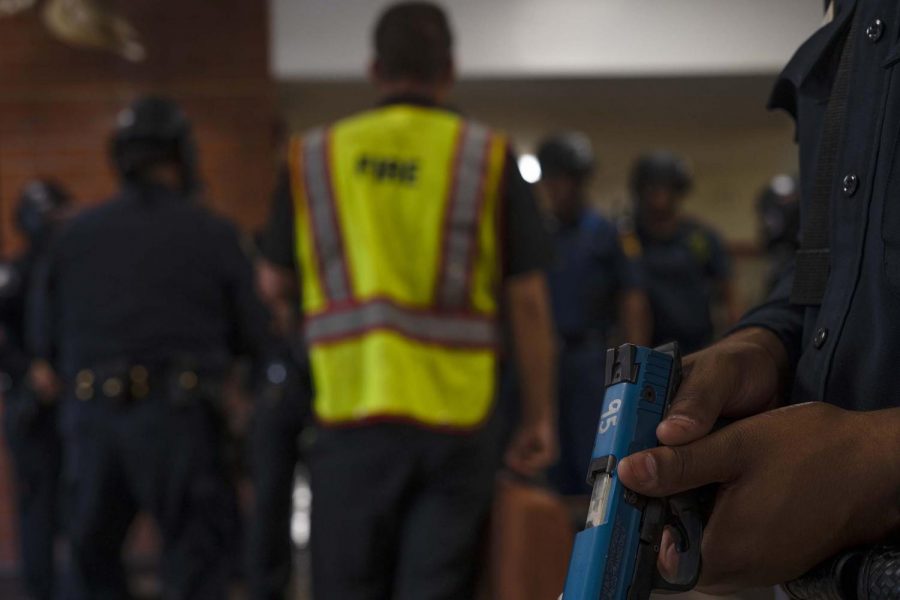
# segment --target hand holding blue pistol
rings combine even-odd
[[[644,497],[624,488],[615,471],[619,461],[626,456],[658,445],[656,430],[677,390],[681,377],[681,357],[676,343],[653,349],[627,344],[608,351],[606,366],[606,391],[587,481],[593,488],[586,528],[576,536],[562,600],[646,600],[653,590],[684,591],[695,587],[700,571],[700,546],[704,524],[697,494],[682,494],[663,499]],[[668,527],[673,531],[679,556],[677,573],[668,580],[658,571],[657,561],[664,530]]]

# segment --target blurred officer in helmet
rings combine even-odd
[[[54,540],[59,529],[58,502],[61,450],[57,414],[58,386],[52,370],[45,363],[34,362],[26,347],[25,320],[28,288],[46,253],[50,240],[71,205],[69,194],[57,184],[48,180],[36,180],[27,184],[22,191],[16,211],[16,223],[27,244],[23,252],[13,261],[0,265],[0,368],[5,402],[3,416],[5,435],[10,449],[16,481],[19,546],[25,584],[29,594],[38,599],[53,598],[55,587]]]
[[[693,185],[692,173],[683,159],[667,151],[656,151],[640,157],[634,165],[631,176],[631,189],[634,200],[634,232],[627,235],[629,242],[639,244],[653,316],[653,345],[677,340],[685,352],[693,352],[710,343],[714,337],[713,305],[717,300],[725,304],[728,324],[736,322],[740,314],[732,284],[730,259],[721,237],[712,229],[683,215],[681,205]]]
[[[236,501],[223,456],[222,384],[236,356],[260,357],[269,319],[254,293],[252,267],[235,228],[194,201],[199,187],[191,126],[182,110],[168,99],[145,96],[120,113],[111,146],[113,161],[122,180],[122,191],[112,200],[77,217],[58,238],[48,259],[47,276],[35,291],[34,344],[39,356],[54,364],[64,383],[64,439],[66,446],[72,574],[70,596],[74,598],[126,598],[129,593],[120,555],[124,538],[139,508],[154,516],[162,533],[162,595],[167,598],[224,598],[235,543]]]
[[[583,133],[568,132],[547,137],[540,145],[537,154],[541,169],[540,189],[549,205],[549,220],[555,243],[555,261],[548,270],[547,275],[559,343],[557,392],[560,458],[548,475],[558,492],[567,495],[588,494],[590,490],[585,480],[600,412],[604,386],[603,369],[605,354],[614,328],[619,327],[618,335],[626,341],[641,344],[649,343],[650,321],[649,308],[637,262],[624,251],[615,225],[589,206],[589,184],[596,162],[590,141]]]
[[[758,197],[756,207],[759,220],[760,238],[768,263],[768,271],[766,279],[766,294],[770,293],[789,266],[799,246],[800,220],[800,196],[798,183],[795,177],[784,174],[774,177]]]
[[[282,341],[280,352],[265,366],[265,382],[258,394],[248,441],[248,460],[253,486],[253,503],[248,522],[246,544],[248,598],[255,600],[273,600],[287,597],[293,572],[295,541],[302,548],[304,540],[293,539],[292,530],[295,506],[294,496],[302,475],[298,477],[298,466],[306,460],[302,433],[310,424],[311,385],[307,352],[302,333],[298,299],[264,297],[273,320],[273,329]],[[268,289],[274,275],[263,257],[257,255],[257,285],[260,290]],[[258,249],[263,243],[261,237],[256,244]]]

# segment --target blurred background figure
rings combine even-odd
[[[263,357],[269,317],[255,295],[252,267],[235,228],[197,203],[200,189],[191,125],[177,104],[160,97],[142,97],[120,113],[109,148],[123,188],[116,198],[75,218],[57,240],[47,260],[46,277],[36,282],[31,316],[33,343],[38,357],[55,366],[65,390],[63,422],[71,567],[68,595],[73,598],[126,598],[129,593],[121,556],[123,542],[138,509],[147,510],[158,523],[163,543],[161,574],[164,598],[224,598],[239,521],[233,486],[222,454],[226,435],[222,404],[222,386],[236,356]]]
[[[530,268],[557,271],[563,282],[572,285],[580,268],[588,274],[576,293],[562,295],[575,309],[552,307],[573,346],[580,320],[593,339],[602,330],[607,344],[641,340],[622,325],[621,294],[590,273],[605,271],[607,246],[581,253],[586,236],[562,214],[544,220],[520,188],[540,180],[539,146],[548,132],[579,131],[602,159],[602,176],[558,177],[563,188],[581,187],[581,200],[590,205],[580,223],[600,223],[592,209],[615,223],[633,213],[632,160],[649,148],[677,148],[701,175],[676,204],[679,221],[694,214],[721,236],[718,255],[730,255],[735,305],[757,303],[769,282],[769,256],[762,248],[756,199],[762,181],[798,170],[793,123],[783,115],[762,110],[775,77],[800,42],[822,25],[821,0],[735,0],[726,11],[710,11],[706,0],[657,3],[650,12],[639,2],[590,3],[579,0],[510,3],[457,0],[448,4],[459,39],[453,82],[440,104],[464,107],[465,114],[508,133],[521,156],[507,156],[507,166],[520,159],[521,173],[504,172],[507,189],[497,254],[509,283]],[[166,0],[0,0],[0,231],[1,259],[12,265],[30,244],[17,226],[18,197],[28,182],[42,176],[61,181],[82,206],[119,195],[120,179],[106,158],[108,134],[124,101],[152,91],[173,98],[191,115],[191,128],[202,148],[203,202],[249,233],[264,228],[270,205],[260,200],[279,178],[272,143],[379,104],[388,94],[370,83],[365,61],[373,21],[393,0],[336,3],[331,0],[219,0],[215,3]],[[276,252],[267,232],[264,254],[276,277],[263,266],[256,283],[266,295],[273,318],[262,327],[294,341],[256,367],[256,403],[246,455],[253,473],[239,485],[245,513],[248,593],[255,597],[306,596],[308,549],[295,552],[295,570],[290,573],[287,517],[295,470],[301,483],[312,449],[328,448],[303,419],[308,394],[297,290],[298,239],[284,237]],[[524,600],[524,590],[546,599],[547,571],[518,565],[547,565],[553,555],[564,565],[566,544],[554,543],[569,536],[568,511],[541,477],[505,477],[493,490],[529,493],[536,503],[510,511],[513,502],[495,501],[496,529],[509,532],[502,556],[523,556],[503,563],[517,592],[490,598]],[[709,338],[696,330],[722,331],[728,322],[720,284],[696,264],[698,284],[688,277],[658,303],[672,314],[648,320],[665,323],[688,311],[687,338]],[[16,528],[15,458],[0,444],[0,510],[0,598],[18,598],[23,563]],[[140,517],[125,543],[125,564],[136,594],[152,593],[159,539]],[[148,305],[149,320],[137,315],[107,339],[136,336],[150,323],[163,335],[177,326],[184,334],[159,346],[176,353],[221,311],[215,306],[197,318],[163,317]],[[147,248],[152,233],[159,245],[139,266],[152,274],[180,248],[185,258],[195,246],[172,233],[180,217],[160,224],[155,209],[143,212],[155,225],[134,239]],[[126,275],[118,279],[87,272],[85,288],[104,295],[108,317],[133,300],[148,278]],[[573,395],[599,380],[599,365],[594,373],[576,368],[546,388]],[[376,186],[393,189],[403,161],[377,160],[363,164]],[[560,261],[554,264],[540,232],[548,221],[559,225]],[[640,260],[642,242],[634,227],[617,242],[626,258]],[[529,508],[550,498],[558,518],[529,529],[537,520]],[[56,379],[46,363],[33,363],[31,379],[52,390]],[[293,290],[274,304],[270,288],[281,286],[278,268],[293,275]],[[565,346],[558,366],[596,359]],[[179,274],[164,304],[187,304]],[[301,196],[286,174],[278,194],[290,203]],[[89,402],[70,402],[63,414],[101,412]],[[291,235],[294,214],[289,210],[271,218]],[[195,274],[196,259],[182,258],[198,288],[209,276]],[[294,521],[298,542],[308,538],[308,521],[299,516]],[[132,351],[109,348],[102,355],[133,361]],[[331,535],[349,541],[357,538],[343,522]],[[490,427],[517,423],[497,409]],[[309,490],[298,484],[295,499],[306,508]],[[427,262],[421,253],[408,252],[403,260],[416,265]],[[66,397],[75,397],[74,374],[65,375]],[[115,245],[109,263],[132,255]],[[517,362],[517,344],[497,354]],[[246,391],[229,385],[228,403]],[[342,499],[330,502],[339,517],[355,511],[340,510]],[[103,399],[101,379],[95,375],[94,396]],[[71,440],[75,419],[69,417],[65,426]],[[273,132],[272,123],[284,123],[284,135]],[[519,533],[527,529],[536,535],[527,542]],[[787,245],[777,244],[779,258],[788,253]],[[624,24],[640,23],[640,35]],[[17,423],[13,409],[3,420]],[[108,296],[115,280],[123,286]]]
[[[57,406],[59,390],[51,369],[46,363],[35,361],[26,347],[26,314],[28,290],[37,270],[41,269],[53,236],[71,208],[70,195],[57,183],[47,180],[35,180],[26,185],[20,194],[16,214],[17,226],[28,242],[20,255],[11,262],[0,265],[0,370],[2,374],[4,405],[3,416],[4,432],[14,465],[19,544],[24,580],[28,591],[35,599],[50,600],[57,590],[54,545],[60,528],[59,501],[59,483],[62,459]]]
[[[652,322],[639,264],[623,251],[616,226],[591,207],[589,185],[596,161],[590,140],[580,132],[556,133],[538,145],[537,156],[541,170],[539,188],[548,206],[548,219],[555,243],[555,259],[547,274],[559,344],[557,397],[560,446],[559,460],[548,474],[554,489],[565,495],[584,495],[590,492],[586,478],[604,391],[604,358],[615,329],[620,340],[640,344],[648,344]]]
[[[257,395],[249,443],[249,463],[254,493],[247,534],[247,584],[250,597],[257,600],[288,598],[295,563],[294,544],[308,544],[308,539],[295,539],[293,535],[292,518],[308,519],[308,513],[295,515],[295,494],[304,494],[308,489],[304,450],[301,435],[310,422],[312,388],[308,358],[299,311],[299,298],[294,294],[287,296],[281,295],[279,274],[262,255],[258,253],[256,263],[258,288],[272,315],[273,327],[282,342],[276,355],[265,366],[262,386]],[[257,250],[263,246],[265,235],[257,237]]]
[[[653,317],[652,344],[657,345],[677,340],[685,354],[697,351],[712,341],[716,330],[713,319],[714,305],[721,302],[725,315],[721,329],[735,323],[740,316],[740,308],[733,285],[730,260],[722,239],[712,228],[685,216],[682,212],[682,203],[693,185],[693,177],[685,161],[669,151],[657,151],[640,157],[634,164],[631,175],[631,190],[634,201],[634,231],[625,235],[624,244],[640,255]]]
[[[800,219],[799,187],[797,179],[791,175],[781,174],[773,178],[769,184],[758,196],[756,207],[759,223],[759,236],[766,255],[768,273],[767,271],[765,290],[771,292],[792,261],[799,247]]]
[[[521,423],[506,455],[508,466],[528,476],[541,472],[555,456],[556,432],[552,406],[553,364],[552,324],[543,270],[546,265],[546,237],[530,188],[521,180],[505,136],[444,107],[455,78],[452,35],[445,12],[430,2],[407,2],[388,6],[377,20],[370,76],[380,98],[378,106],[293,140],[289,157],[290,180],[284,180],[276,194],[263,251],[280,281],[270,293],[295,299],[298,276],[315,392],[313,408],[319,427],[311,452],[313,585],[316,598],[412,598],[472,598],[482,532],[490,505],[496,467],[490,420],[493,408],[501,302],[508,314],[525,383]]]

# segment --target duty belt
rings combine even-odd
[[[126,404],[145,399],[152,391],[161,394],[170,394],[174,400],[186,399],[199,393],[209,391],[210,383],[213,379],[218,383],[220,378],[202,378],[196,370],[187,368],[161,368],[152,369],[140,363],[126,367],[102,367],[90,369],[83,369],[76,374],[74,392],[76,399],[84,402],[99,399],[106,399],[119,404]]]

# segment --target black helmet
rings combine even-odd
[[[538,149],[537,156],[543,175],[563,174],[581,179],[589,176],[594,167],[595,158],[590,140],[585,134],[578,132],[566,132],[553,135],[543,140]]]
[[[679,195],[687,194],[693,183],[692,174],[686,162],[680,157],[669,151],[659,150],[641,156],[636,162],[632,170],[630,182],[632,192],[637,196],[647,185],[656,184],[665,185]]]
[[[762,190],[757,199],[757,211],[760,221],[762,241],[768,251],[779,245],[797,246],[798,242],[800,222],[799,185],[796,178],[790,175],[782,174],[773,178],[769,184]]]
[[[38,179],[30,182],[22,189],[16,211],[16,222],[20,231],[26,235],[33,243],[46,235],[52,227],[53,215],[56,211],[68,205],[70,201],[69,194],[58,184],[50,180]]]
[[[189,120],[177,104],[166,98],[154,96],[146,96],[138,99],[117,116],[117,126],[112,139],[112,153],[115,166],[124,180],[139,179],[143,170],[157,164],[169,162],[177,164],[181,172],[184,191],[188,193],[194,192],[199,185],[196,162],[196,149]]]

